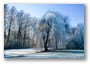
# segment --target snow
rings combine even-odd
[[[5,50],[4,53],[4,57],[7,58],[84,58],[84,50],[59,50],[46,52],[38,52],[34,49],[11,49],[9,50]]]

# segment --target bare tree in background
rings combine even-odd
[[[27,34],[28,31],[30,26],[30,21],[31,23],[30,19],[30,15],[28,14],[26,14],[25,17],[23,30],[23,44],[24,46],[26,42],[27,43],[26,41],[28,37],[26,36],[30,34]]]
[[[4,7],[4,36],[6,39],[6,32],[7,28],[8,16],[8,8],[9,8],[7,4],[5,4]]]
[[[8,43],[9,43],[10,37],[11,28],[15,20],[15,14],[16,8],[14,7],[12,7],[9,12],[9,16],[8,20],[9,18],[8,23],[9,21],[8,29],[7,42]]]
[[[22,48],[23,43],[22,40],[23,40],[22,37],[23,39],[22,34],[24,21],[25,17],[24,19],[24,13],[22,9],[21,11],[17,13],[17,21],[18,27],[17,40],[18,46],[21,46]]]
[[[75,33],[74,37],[77,42],[77,48],[82,49],[84,49],[84,25],[81,23],[79,23],[76,28],[77,29]]]

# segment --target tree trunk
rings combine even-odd
[[[49,36],[49,30],[45,32],[47,32],[47,34],[46,39],[44,43],[44,45],[45,51],[49,51],[48,50],[47,44],[49,39],[48,40]]]
[[[22,44],[21,38],[22,39],[21,27],[19,26],[17,38],[17,47],[22,47],[21,43]]]
[[[57,38],[56,41],[56,49],[58,49],[57,46]]]
[[[25,45],[26,39],[26,26],[25,28],[23,40],[23,45]]]
[[[7,43],[9,46],[8,42],[9,44],[10,34],[11,30],[12,18],[9,25],[9,26],[8,32]]]

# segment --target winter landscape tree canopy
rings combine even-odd
[[[19,12],[15,6],[11,7],[10,8],[8,4],[5,4],[4,7],[4,49],[14,49],[29,48],[33,48],[46,51],[53,49],[84,49],[84,23],[78,23],[77,26],[72,27],[71,22],[72,18],[71,18],[67,15],[65,15],[57,11],[48,10],[42,15],[43,16],[39,18],[35,17],[31,17],[33,16],[29,14],[31,13],[25,13],[24,10],[20,10]]]

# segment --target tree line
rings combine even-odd
[[[71,19],[67,16],[63,15],[60,13],[56,11],[49,11],[49,10],[39,19],[35,17],[31,17],[30,14],[31,13],[25,13],[22,9],[21,11],[17,11],[15,7],[14,6],[10,8],[7,3],[6,5],[5,3],[4,8],[4,49],[21,48],[35,48],[39,49],[41,48],[45,50],[46,51],[48,51],[50,49],[84,49],[84,24],[80,23],[76,25],[78,26],[74,27],[72,27],[70,23]]]

